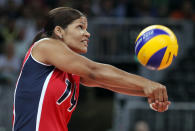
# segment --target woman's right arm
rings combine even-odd
[[[53,65],[59,69],[65,72],[66,72],[79,75],[85,82],[86,84],[88,80],[90,83],[103,88],[109,87],[111,91],[112,90],[121,89],[127,90],[125,89],[136,91],[140,91],[144,92],[145,96],[151,99],[151,103],[157,102],[167,102],[168,100],[167,92],[165,86],[147,79],[140,76],[129,73],[119,69],[111,65],[98,63],[90,60],[85,57],[78,54],[73,51],[64,43],[58,40],[50,39],[46,39],[41,41],[40,42],[40,43],[35,46],[32,51],[32,55],[39,61],[44,63]]]
[[[46,64],[50,64],[65,72],[66,72],[79,75],[81,78],[91,82],[92,83],[99,85],[111,87],[113,86],[121,88],[128,88],[138,90],[143,90],[143,87],[151,86],[153,82],[142,77],[132,74],[126,72],[115,67],[111,65],[98,63],[88,59],[85,57],[78,54],[73,51],[65,44],[59,40],[51,39],[48,38],[39,42],[39,44],[37,44],[33,47],[32,54],[37,60]]]

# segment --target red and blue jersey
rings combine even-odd
[[[67,125],[76,106],[79,94],[79,85],[80,77],[76,75],[64,72],[58,69],[51,65],[47,65],[38,61],[32,56],[31,52],[33,45],[27,53],[25,57],[19,77],[16,86],[14,97],[13,123],[13,131],[68,131]]]

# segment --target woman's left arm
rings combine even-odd
[[[110,87],[101,85],[93,81],[87,80],[83,78],[81,78],[80,81],[82,85],[90,87],[99,87],[110,90],[117,93],[126,94],[124,95],[138,96],[147,97],[144,92],[143,90],[134,90],[127,88]]]

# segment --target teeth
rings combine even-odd
[[[87,41],[81,41],[86,44],[87,44]]]

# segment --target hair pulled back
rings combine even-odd
[[[49,12],[47,16],[46,15],[45,23],[42,30],[36,35],[33,41],[33,43],[43,38],[50,37],[52,36],[54,29],[57,26],[59,26],[65,29],[65,28],[75,20],[78,19],[83,16],[85,17],[85,15],[79,11],[75,9],[68,7],[59,7],[54,9],[50,11]]]

